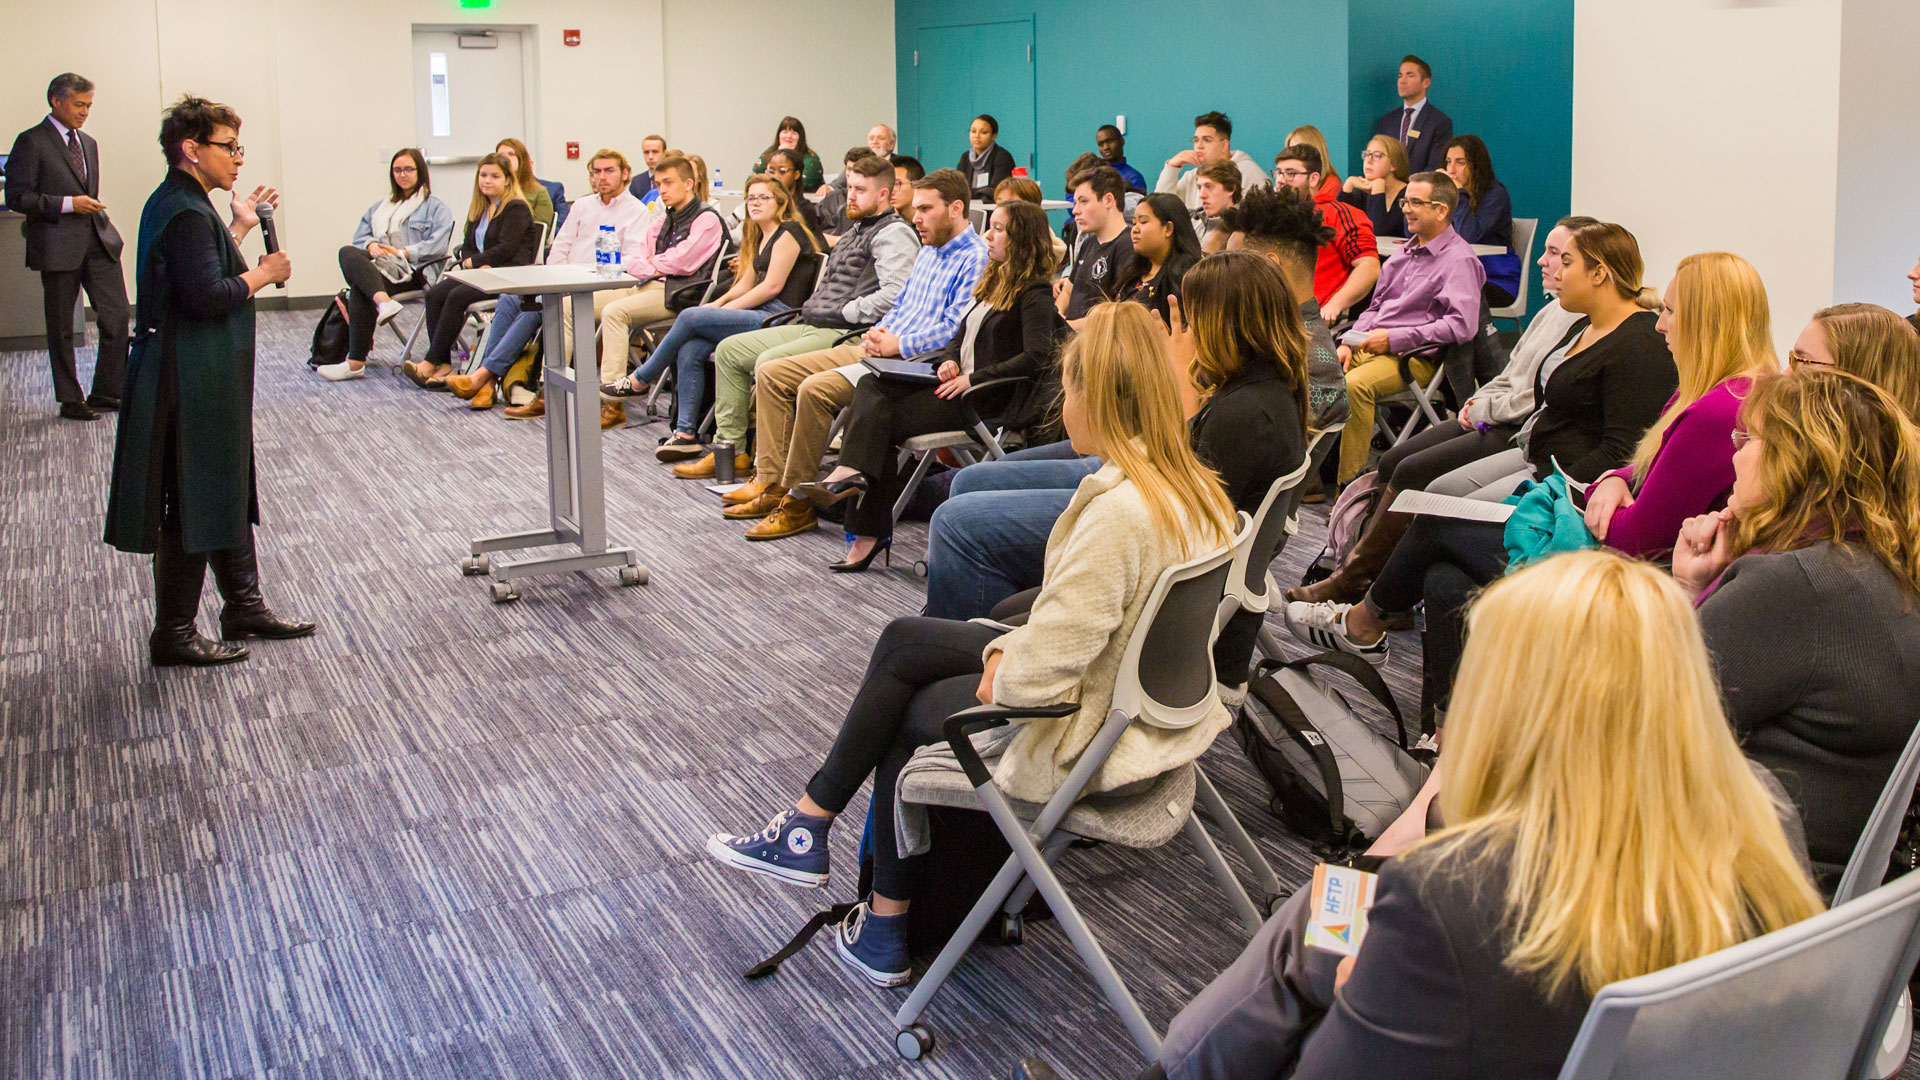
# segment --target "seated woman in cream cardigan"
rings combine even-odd
[[[755,834],[712,836],[706,850],[725,864],[797,885],[823,886],[829,878],[828,830],[870,774],[873,778],[874,850],[874,893],[836,929],[836,952],[843,961],[877,986],[902,986],[910,977],[906,922],[917,860],[896,851],[893,798],[897,775],[918,747],[940,741],[945,718],[977,702],[1026,705],[1078,702],[1080,710],[1066,718],[1029,720],[1015,735],[995,770],[996,783],[1013,798],[1035,802],[1050,799],[1104,721],[1128,638],[1159,575],[1168,567],[1226,547],[1236,520],[1217,476],[1200,464],[1189,445],[1178,383],[1165,334],[1141,304],[1107,303],[1092,309],[1084,330],[1068,345],[1062,361],[1063,419],[1075,451],[1100,456],[1104,465],[1082,481],[1048,540],[1043,584],[1026,625],[1007,633],[978,623],[920,617],[897,618],[883,632],[835,742],[801,798]],[[1116,789],[1197,759],[1229,721],[1217,703],[1213,716],[1179,731],[1132,725],[1087,787],[1090,792]]]

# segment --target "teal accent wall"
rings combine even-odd
[[[1096,127],[1125,114],[1128,158],[1152,186],[1165,159],[1190,147],[1194,115],[1213,108],[1226,112],[1235,124],[1233,143],[1268,171],[1289,130],[1305,122],[1323,128],[1337,157],[1346,157],[1348,0],[1199,0],[1170,6],[1162,0],[898,0],[895,7],[898,123],[902,151],[919,155],[928,169],[951,166],[965,148],[965,131],[933,133],[919,130],[919,82],[912,55],[921,28],[1031,18],[1034,26],[1036,125],[1035,147],[1007,145],[1022,165],[1030,148],[1036,154],[1035,174],[1048,198],[1063,198],[1065,167],[1082,152],[1093,151]]]
[[[1488,144],[1496,173],[1512,194],[1515,216],[1538,218],[1545,225],[1569,213],[1574,0],[1349,0],[1350,154],[1342,173],[1358,168],[1358,156],[1380,115],[1400,105],[1394,83],[1401,56],[1419,54],[1435,71],[1430,100],[1454,119],[1455,134],[1477,134]]]

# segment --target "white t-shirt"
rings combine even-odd
[[[959,352],[959,365],[962,373],[971,374],[975,366],[975,348],[977,336],[986,317],[993,309],[983,301],[976,299],[964,318],[964,327]]]

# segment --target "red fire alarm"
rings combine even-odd
[[[569,160],[577,160],[580,156],[580,144],[576,141],[568,141],[566,144],[566,158]]]
[[[581,42],[581,32],[577,29],[565,29],[563,32],[563,43],[567,46],[578,46]]]

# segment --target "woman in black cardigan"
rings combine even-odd
[[[975,290],[976,299],[950,343],[931,358],[941,382],[937,386],[879,376],[864,377],[858,385],[845,430],[838,467],[825,481],[796,490],[822,508],[852,497],[858,500],[847,516],[846,529],[855,536],[846,559],[829,567],[836,572],[864,572],[876,553],[890,549],[892,507],[904,484],[895,467],[900,443],[918,435],[969,428],[974,410],[961,402],[963,393],[995,379],[1020,379],[976,404],[1001,418],[1009,430],[1022,430],[1042,424],[1053,402],[1058,383],[1055,355],[1068,330],[1052,302],[1050,280],[1054,259],[1045,211],[1030,203],[1009,200],[994,208],[987,238],[990,263]]]
[[[516,186],[505,158],[491,154],[482,158],[476,170],[475,186],[462,243],[454,253],[458,268],[525,265],[535,262],[539,237],[529,206]],[[425,323],[429,330],[429,344],[423,361],[408,364],[403,371],[422,388],[445,389],[445,377],[452,374],[451,355],[470,305],[486,299],[488,294],[445,275],[428,290],[425,299]]]
[[[1015,160],[1010,152],[996,143],[1000,125],[992,115],[982,114],[972,121],[969,131],[969,151],[963,154],[956,167],[969,185],[972,199],[984,203],[992,202],[994,189],[1002,182],[1012,176],[1015,168]]]

